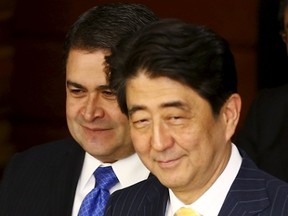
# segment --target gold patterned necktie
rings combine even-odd
[[[196,211],[191,208],[189,208],[181,207],[181,208],[177,210],[177,212],[173,215],[176,216],[200,216],[202,215],[196,212]]]

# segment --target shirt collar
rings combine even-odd
[[[93,176],[94,171],[100,166],[107,166],[111,165],[119,181],[119,183],[114,186],[111,190],[111,192],[134,184],[138,182],[148,178],[150,172],[143,164],[136,153],[133,154],[123,159],[117,161],[111,164],[107,163],[103,163],[95,158],[93,156],[86,152],[85,155],[82,171],[78,184],[80,190],[85,190],[86,185],[91,183],[95,184],[95,180]]]
[[[90,182],[90,185],[92,181],[94,186],[95,182],[95,180],[92,176],[94,172],[101,164],[101,162],[88,153],[86,151],[81,174],[81,175],[78,182],[78,186],[81,191],[84,190],[85,190],[85,186]]]
[[[130,186],[138,182],[148,178],[150,172],[143,164],[136,153],[130,156],[120,160],[112,164],[113,169],[121,185],[119,189],[122,188]],[[118,189],[118,188],[115,188],[115,190]]]
[[[239,171],[242,162],[242,158],[236,146],[232,143],[232,148],[230,158],[226,167],[222,173],[215,182],[200,198],[190,205],[186,205],[179,200],[172,191],[173,190],[169,189],[169,194],[170,198],[169,205],[169,212],[173,215],[179,208],[184,206],[192,208],[204,216],[217,216],[222,206],[231,186]],[[209,204],[209,208],[207,208],[207,204]]]

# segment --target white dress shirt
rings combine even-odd
[[[133,154],[133,155],[115,162],[111,165],[119,181],[116,185],[111,188],[110,194],[117,190],[127,187],[139,182],[148,178],[150,172],[143,164],[139,158],[137,154]],[[94,188],[95,184],[95,179],[93,174],[96,169],[100,166],[108,166],[112,164],[103,163],[92,156],[86,152],[83,165],[81,174],[78,182],[74,199],[74,203],[72,212],[72,216],[77,216],[82,202],[86,195]]]
[[[172,191],[173,190],[169,189],[169,194],[170,200],[168,201],[166,215],[169,216],[173,216],[177,210],[181,207],[190,207],[199,213],[204,216],[217,216],[219,213],[222,206],[231,186],[239,171],[242,162],[242,158],[236,146],[232,144],[231,156],[226,167],[222,173],[210,188],[199,198],[195,202],[190,205],[186,205],[179,200]]]

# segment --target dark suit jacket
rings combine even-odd
[[[3,216],[63,216],[71,216],[75,191],[82,167],[84,156],[84,152],[80,146],[71,138],[38,146],[31,149],[25,152],[15,155],[11,162],[6,168],[0,188],[0,215]]]
[[[250,157],[255,161],[258,167],[283,180],[288,182],[288,84],[283,86],[271,89],[263,89],[253,102],[242,126],[236,135],[234,140],[235,144],[245,150]]]
[[[219,216],[250,216],[254,215],[261,216],[273,216],[288,215],[288,184],[279,180],[264,172],[258,169],[254,163],[245,155],[239,172],[234,181],[228,194],[220,211]],[[165,214],[167,201],[169,197],[168,193],[168,189],[159,182],[156,177],[150,177],[149,179],[141,182],[128,188],[114,192],[111,196],[107,206],[105,216],[164,216]]]

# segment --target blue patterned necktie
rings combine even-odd
[[[109,189],[113,187],[118,181],[118,180],[111,166],[106,166],[108,167],[100,167],[96,169],[93,175],[94,175],[96,180],[96,184],[94,189],[90,191],[84,199],[82,203],[79,211],[78,216],[100,216],[104,215],[105,207],[109,198],[110,192],[109,194]]]

